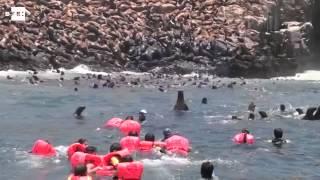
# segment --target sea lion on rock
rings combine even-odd
[[[189,109],[185,102],[184,97],[184,92],[182,91],[178,91],[178,95],[176,105],[174,106],[174,110],[179,111],[188,111]]]

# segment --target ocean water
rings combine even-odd
[[[158,160],[142,159],[145,167],[143,180],[196,180],[200,178],[200,166],[203,161],[208,160],[214,162],[216,175],[223,180],[242,180],[297,179],[320,180],[319,165],[320,121],[304,121],[293,115],[281,115],[278,110],[279,104],[285,103],[289,112],[298,107],[305,109],[310,106],[316,106],[320,104],[319,94],[320,90],[318,81],[272,80],[249,80],[247,85],[242,87],[237,86],[233,89],[225,88],[214,90],[208,88],[179,88],[185,90],[185,99],[191,111],[177,113],[172,110],[176,100],[177,89],[169,89],[167,93],[160,92],[156,89],[148,88],[91,89],[87,87],[81,87],[79,92],[74,92],[72,85],[60,87],[55,84],[34,86],[25,83],[4,81],[0,83],[0,159],[1,167],[0,179],[14,179],[51,180],[66,179],[70,171],[65,152],[67,146],[77,139],[82,137],[88,139],[90,144],[98,147],[99,153],[104,154],[108,151],[109,145],[113,142],[119,141],[120,137],[117,131],[102,128],[103,123],[112,117],[124,117],[131,114],[137,117],[137,112],[141,109],[148,109],[147,120],[143,125],[142,135],[148,132],[154,132],[157,138],[162,138],[162,130],[168,127],[190,139],[193,149],[188,159],[167,157]],[[59,151],[59,155],[51,159],[44,159],[32,156],[27,153],[38,138],[50,140]],[[257,139],[255,146],[245,146],[234,145],[230,139],[245,126]],[[252,122],[247,120],[247,106],[252,101],[256,102],[257,110],[266,110],[270,117],[264,120],[258,118]],[[267,142],[273,137],[273,129],[281,127],[284,131],[284,136],[291,141],[280,149]],[[79,105],[86,105],[85,119],[81,120],[74,119],[73,113]],[[231,115],[243,116],[244,120],[231,120]],[[200,101],[204,97],[208,97],[208,105],[202,105]]]

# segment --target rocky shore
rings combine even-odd
[[[1,0],[0,12],[10,11],[10,7],[17,6],[26,7],[31,14],[24,23],[11,22],[9,17],[1,15],[0,26],[0,70],[10,69],[21,70],[33,69],[40,70],[63,67],[70,69],[80,64],[85,64],[95,70],[108,72],[126,70],[141,72],[150,72],[156,74],[187,74],[193,72],[215,74],[219,76],[236,77],[255,77],[266,78],[274,76],[287,75],[295,73],[298,67],[297,57],[309,55],[310,35],[313,27],[311,23],[306,23],[309,17],[296,19],[292,14],[302,13],[308,5],[304,0],[300,5],[288,0],[279,1],[275,0],[191,0],[135,0],[131,1],[121,0],[47,0],[20,1]],[[301,21],[299,22],[284,22],[286,21]],[[279,9],[283,6],[288,9]]]

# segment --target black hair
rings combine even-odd
[[[88,146],[87,148],[86,146],[85,153],[92,154],[97,152],[97,148],[93,146]]]
[[[132,132],[131,130],[128,134],[128,136],[131,136],[138,137],[138,133],[136,132]]]
[[[147,133],[145,136],[145,141],[155,141],[155,135],[151,133]]]
[[[122,150],[121,145],[118,143],[115,143],[111,144],[109,151],[111,152],[118,151]]]
[[[87,174],[87,167],[84,165],[77,165],[74,169],[74,176],[86,176]]]
[[[213,164],[211,162],[207,161],[208,162],[203,162],[201,166],[201,177],[205,179],[212,179],[212,176],[214,168]]]
[[[134,117],[132,116],[128,116],[124,119],[127,120],[134,120]]]
[[[81,138],[76,141],[81,144],[85,144],[86,141],[87,143],[87,139]]]
[[[280,139],[283,137],[283,130],[281,128],[278,128],[274,129],[274,134],[275,138]]]
[[[121,158],[121,162],[133,162],[133,159],[131,155],[127,155]]]
[[[201,104],[202,103],[203,104],[207,104],[207,98],[206,97],[202,98]]]
[[[286,108],[284,104],[281,104],[280,107],[280,111],[283,112],[284,112]]]

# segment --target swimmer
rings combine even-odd
[[[108,166],[113,166],[115,169],[120,162],[123,157],[130,154],[130,152],[126,149],[122,149],[121,145],[118,143],[115,143],[111,144],[109,151],[110,152],[103,157],[104,164],[106,164]]]
[[[283,130],[281,128],[277,128],[275,129],[274,130],[274,140],[273,138],[272,143],[276,146],[281,146],[283,144],[287,143],[287,141],[283,139]]]
[[[215,175],[214,170],[214,166],[211,162],[207,161],[208,162],[203,162],[201,166],[201,175],[202,179],[207,180],[218,180],[220,179],[216,176]]]
[[[139,113],[139,121],[142,122],[146,120],[146,116],[145,116],[147,113],[148,112],[144,109],[142,109]]]
[[[281,104],[280,106],[280,110],[281,112],[285,112],[286,110],[286,108],[284,104]]]
[[[164,141],[172,136],[172,134],[171,129],[167,128],[163,131],[163,134],[164,138],[160,141]]]
[[[204,97],[204,99],[203,97],[201,103],[203,104],[207,104],[207,98]]]
[[[155,152],[159,152],[160,151],[161,153],[161,147],[162,149],[165,145],[165,143],[160,141],[155,141],[155,135],[152,133],[147,133],[145,136],[145,137],[144,141],[140,141],[139,148],[140,152],[146,152],[144,153],[152,152],[153,149]]]
[[[241,133],[236,134],[233,139],[233,142],[237,144],[254,144],[255,140],[254,136],[250,134],[249,130],[245,128],[243,129],[242,129]]]
[[[72,173],[68,178],[68,180],[77,180],[81,179],[86,180],[92,180],[92,177],[88,175],[87,171],[87,167],[84,165],[79,165],[75,167],[73,171],[73,175]]]
[[[121,163],[119,163],[117,167],[117,171],[113,179],[124,180],[131,180],[129,179],[136,180],[140,180],[142,179],[143,169],[144,171],[143,163],[142,163],[138,161],[133,161],[133,159],[131,155],[126,155],[121,159]]]

